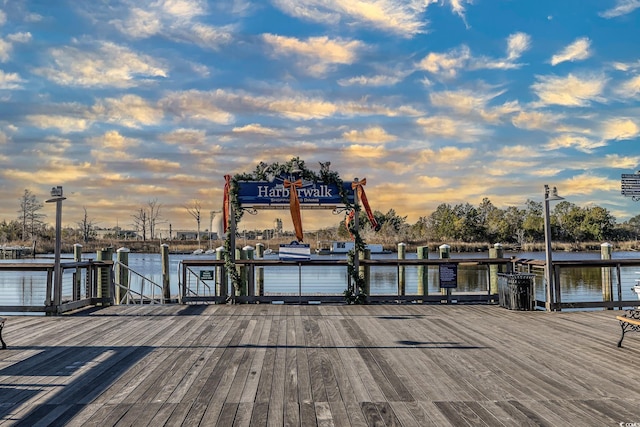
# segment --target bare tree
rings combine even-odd
[[[20,201],[19,217],[18,218],[22,225],[22,238],[24,241],[37,235],[37,230],[43,226],[43,220],[47,215],[37,212],[43,208],[43,203],[39,202],[34,194],[30,190],[25,189]]]
[[[193,207],[186,207],[186,208],[190,215],[196,219],[197,223],[197,233],[198,249],[200,249],[200,235],[201,213],[201,207],[200,202],[196,200],[197,201],[194,201]]]
[[[161,218],[160,210],[163,204],[158,203],[157,199],[152,199],[154,200],[149,200],[147,204],[148,208],[148,222],[150,235],[151,239],[155,239],[156,229],[156,225],[160,222]]]
[[[96,236],[95,225],[94,220],[88,217],[87,209],[83,206],[84,215],[82,219],[77,223],[79,227],[82,234],[83,241],[86,243],[90,240],[89,239]]]
[[[136,214],[132,215],[134,221],[134,225],[136,232],[141,233],[143,241],[146,241],[147,231],[149,224],[148,215],[147,211],[143,208],[139,208]]]

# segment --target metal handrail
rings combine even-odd
[[[201,279],[200,278],[198,274],[194,271],[187,267],[186,269],[190,274],[195,276],[196,278],[196,282],[199,286],[200,282],[207,290],[208,295],[211,295],[211,286]],[[199,293],[192,290],[191,286],[190,286],[186,289],[189,294],[193,294],[195,296],[199,296]]]
[[[117,287],[126,291],[123,300],[130,301],[129,295],[137,295],[139,300],[139,304],[144,304],[146,300],[151,304],[157,304],[155,303],[165,304],[164,300],[163,287],[150,279],[132,269],[127,265],[119,261],[114,261],[113,267],[114,277],[118,277],[115,273],[117,268],[123,268],[128,272],[129,286],[125,286],[120,283],[114,281]],[[132,274],[142,279],[141,291],[139,292],[130,289],[131,279]],[[152,286],[152,292],[150,297],[144,294],[145,282],[149,282]],[[159,298],[156,297],[155,290],[158,287],[160,296]]]

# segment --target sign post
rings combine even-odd
[[[457,288],[457,263],[443,263],[439,265],[439,284],[441,289],[446,289],[447,304],[451,303],[451,289]]]
[[[636,201],[640,201],[640,170],[636,174],[622,174],[621,179],[621,195],[628,197],[632,197],[632,200]]]

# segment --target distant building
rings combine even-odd
[[[174,230],[174,239],[179,240],[197,240],[198,232],[193,230]],[[206,230],[200,232],[200,239],[209,239],[209,232]],[[215,232],[211,232],[211,240],[217,240],[219,235]]]
[[[143,237],[134,230],[125,230],[118,227],[111,228],[97,228],[94,230],[96,234],[96,239],[105,239],[128,240],[137,240]]]

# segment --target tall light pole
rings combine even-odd
[[[551,311],[552,303],[552,289],[555,289],[554,284],[554,274],[552,262],[551,232],[550,219],[550,201],[564,200],[564,198],[558,195],[556,187],[554,187],[550,195],[549,186],[545,184],[544,203],[544,224],[545,246],[545,255],[546,259],[545,270],[546,292],[546,297],[545,306],[547,311]]]
[[[62,206],[62,201],[66,199],[63,195],[63,190],[62,186],[52,187],[50,194],[51,198],[45,201],[48,203],[56,202],[56,217],[55,240],[54,267],[54,272],[53,305],[57,307],[61,304],[62,281],[60,262],[61,248],[61,228]],[[50,293],[47,294],[47,302],[50,302]]]

